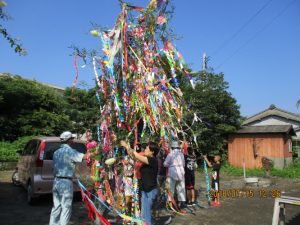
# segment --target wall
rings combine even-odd
[[[241,167],[243,166],[243,161],[245,161],[246,168],[262,168],[261,158],[264,156],[274,160],[274,166],[278,168],[282,168],[285,164],[284,156],[288,158],[292,157],[291,153],[288,152],[287,145],[288,147],[287,140],[285,143],[285,136],[282,134],[233,134],[229,136],[228,151],[228,159],[230,164],[234,166]],[[256,149],[258,156],[254,159],[253,145],[256,145]]]
[[[16,168],[17,162],[0,162],[0,170],[14,170]]]

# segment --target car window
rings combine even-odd
[[[35,142],[33,146],[32,147],[31,154],[36,154],[40,147],[41,141],[42,140],[35,140]]]
[[[44,160],[51,160],[53,159],[53,155],[56,150],[60,148],[61,144],[61,142],[46,142],[44,152]]]
[[[26,155],[26,152],[30,151],[29,150],[29,148],[31,141],[29,141],[26,145],[22,152],[22,155]]]
[[[85,154],[86,152],[86,146],[82,143],[72,143],[70,146],[74,149],[81,153]]]
[[[45,146],[44,159],[45,160],[51,160],[53,159],[53,155],[56,150],[60,148],[61,144],[61,142],[47,142]],[[81,153],[86,153],[86,146],[82,143],[72,143],[70,146],[76,150]]]

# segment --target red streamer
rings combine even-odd
[[[90,198],[90,194],[88,192],[87,194],[87,198],[85,195],[82,189],[81,188],[81,193],[83,202],[85,203],[88,210],[88,218],[90,218],[93,222],[95,219],[94,215],[95,216],[100,220],[102,224],[107,225],[111,225],[111,223],[104,217],[99,213],[95,207],[91,202]]]
[[[72,94],[74,91],[74,89],[76,85],[78,77],[78,73],[77,60],[77,56],[75,53],[74,58],[74,65],[76,73],[75,79],[74,79],[72,87]]]

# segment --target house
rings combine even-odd
[[[266,157],[274,162],[274,168],[283,168],[288,165],[292,162],[292,136],[296,134],[292,126],[293,125],[266,125],[264,126],[244,126],[239,130],[234,133],[229,135],[228,140],[228,160],[231,165],[238,167],[242,167],[244,162],[246,168],[258,168],[262,167],[262,158]]]
[[[245,126],[253,126],[272,125],[292,125],[296,133],[296,137],[300,137],[300,115],[278,108],[274,105],[272,103],[269,108],[250,117],[246,119],[242,125]]]
[[[242,128],[234,133],[230,134],[228,138],[228,159],[230,164],[234,166],[242,167],[244,161],[246,168],[258,168],[262,166],[261,160],[263,156],[273,160],[275,168],[283,168],[291,163],[293,158],[293,149],[300,157],[300,115],[298,115],[276,107],[275,105],[271,105],[269,108],[246,119],[243,124]]]

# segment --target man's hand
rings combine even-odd
[[[116,142],[117,141],[117,137],[115,133],[112,133],[111,136],[112,142]]]
[[[99,152],[97,149],[95,152],[91,153],[86,153],[83,158],[85,160],[86,160],[95,156],[99,154]]]
[[[92,155],[92,157],[98,155],[99,154],[99,150],[94,151],[96,152],[91,153]]]

